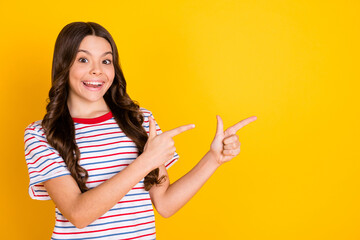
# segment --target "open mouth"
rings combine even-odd
[[[105,83],[103,82],[98,82],[90,81],[86,81],[88,82],[83,82],[83,84],[87,87],[95,88],[99,88]]]

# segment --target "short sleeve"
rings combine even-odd
[[[157,135],[161,134],[162,132],[161,128],[159,126],[156,121],[155,117],[153,116],[152,112],[144,108],[141,108],[142,111],[144,116],[144,121],[143,126],[145,129],[148,135],[149,135],[149,119],[148,119],[151,115],[155,121],[156,125],[156,129]],[[180,156],[175,151],[173,158],[167,161],[165,164],[166,169],[168,169],[176,162],[177,162]]]
[[[49,200],[51,199],[46,190],[43,184],[44,181],[61,176],[70,175],[70,173],[65,163],[56,150],[49,145],[47,141],[44,133],[40,125],[35,122],[35,123],[29,125],[25,130],[24,136],[25,154],[25,158],[28,170],[30,181],[28,190],[29,194],[32,199],[43,200]]]

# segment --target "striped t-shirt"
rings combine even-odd
[[[149,193],[144,188],[143,178],[115,205],[106,213],[84,228],[78,229],[62,215],[60,211],[55,206],[55,225],[51,239],[57,240],[62,239],[115,239],[119,240],[132,239],[156,239],[154,212]],[[80,159],[80,165],[88,171],[89,177],[86,184],[90,189],[99,185],[119,172],[136,159],[138,155],[135,143],[123,133],[116,122],[111,112],[102,116],[90,119],[73,118],[75,126],[75,138],[81,154]],[[29,194],[32,199],[45,200],[51,199],[43,185],[44,181],[61,176],[70,175],[65,163],[56,150],[48,144],[40,120],[29,125],[25,130],[24,138],[25,142],[25,156],[30,179]],[[149,122],[148,117],[153,114],[145,108],[141,108],[144,118],[143,127],[149,135]],[[173,158],[165,163],[167,169],[178,160],[179,156],[176,152]],[[156,123],[157,135],[162,132],[160,128]]]

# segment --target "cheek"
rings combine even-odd
[[[70,84],[75,84],[75,83],[80,81],[85,72],[84,69],[77,67],[72,66],[74,67],[70,68],[69,75]]]
[[[113,81],[111,80],[113,80],[115,76],[115,72],[114,67],[112,67],[106,70],[106,75],[108,76],[109,80]]]
[[[115,76],[115,73],[113,69],[109,69],[106,74],[109,80],[110,86],[112,84]]]

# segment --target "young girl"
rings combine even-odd
[[[55,203],[56,222],[51,239],[156,239],[153,205],[162,217],[170,217],[189,201],[219,166],[237,156],[240,151],[240,144],[236,132],[244,126],[256,120],[255,116],[245,119],[224,131],[221,118],[217,116],[217,130],[210,149],[193,169],[174,183],[170,184],[167,169],[178,160],[179,156],[175,151],[173,137],[194,127],[191,123],[163,133],[149,110],[142,108],[130,98],[126,91],[126,83],[120,66],[117,48],[113,39],[107,30],[98,24],[91,22],[74,22],[65,26],[61,31],[56,41],[52,67],[52,86],[49,92],[49,102],[46,108],[47,112],[42,121],[37,121],[29,125],[25,130],[25,155],[30,178],[29,193],[32,199],[51,200]]]

